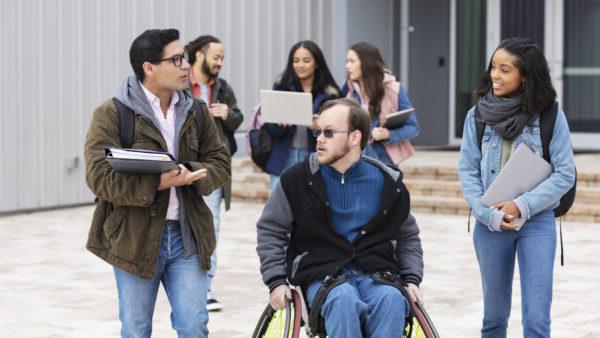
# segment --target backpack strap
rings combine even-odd
[[[552,139],[556,118],[557,117],[558,103],[554,102],[551,107],[544,112],[540,116],[540,133],[543,151],[543,156],[546,161],[550,164],[550,157],[549,146]]]
[[[321,316],[321,308],[326,298],[331,290],[337,286],[344,283],[349,279],[344,275],[335,276],[329,275],[325,277],[323,282],[317,291],[312,303],[311,309],[309,313],[308,323],[311,330],[318,334],[325,332],[325,328],[324,323]]]
[[[481,151],[482,141],[483,137],[485,128],[485,123],[481,116],[477,107],[477,105],[475,105],[474,116],[475,114],[475,121],[476,133],[478,142],[478,146]]]
[[[122,148],[129,148],[133,145],[135,124],[134,117],[134,111],[130,108],[114,97],[112,99],[118,114],[119,122],[119,135]]]
[[[193,104],[191,110],[192,108],[195,112],[195,116],[194,117],[197,129],[198,137],[198,148],[200,151],[200,136],[202,131],[204,115],[207,113],[208,109],[206,102],[203,101],[196,98],[193,98]]]

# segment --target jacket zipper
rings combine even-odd
[[[345,208],[346,208],[346,205],[345,200],[346,202],[345,195],[344,185],[345,183],[345,176],[343,173],[341,176],[341,187],[342,203],[342,207]]]

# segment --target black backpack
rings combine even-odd
[[[551,163],[550,158],[549,147],[552,137],[558,110],[558,103],[554,101],[554,104],[543,113],[540,116],[540,133],[543,151],[543,158],[549,163]],[[575,198],[577,181],[577,174],[576,174],[574,183],[570,190],[561,197],[559,206],[554,209],[555,217],[560,217],[566,214],[573,204]],[[481,117],[477,108],[475,105],[476,128],[478,143],[481,150],[483,135],[485,127],[485,123]]]
[[[228,87],[227,81],[221,78],[217,78],[220,84],[221,88],[217,95],[217,100],[220,102],[227,102],[227,92],[226,90]],[[230,148],[230,155],[232,156],[236,153],[238,148],[237,143],[235,137],[235,133],[228,132],[227,130],[223,130],[224,133],[228,140]]]
[[[252,160],[255,164],[265,172],[269,173],[266,167],[277,139],[270,136],[264,127],[261,115],[261,107],[259,103],[254,109],[251,118],[249,127],[246,135],[249,153]]]
[[[125,148],[129,148],[133,145],[135,128],[134,113],[132,109],[125,105],[117,99],[113,97],[112,101],[113,101],[119,116],[119,135],[122,147]],[[198,132],[200,134],[202,127],[202,120],[205,110],[207,110],[206,103],[200,100],[194,98],[192,108],[190,108],[195,110],[195,120]]]

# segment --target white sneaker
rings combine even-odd
[[[207,304],[206,306],[207,310],[212,312],[219,311],[223,308],[223,305],[219,302],[213,297],[212,296],[210,292],[207,295]]]

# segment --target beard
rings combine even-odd
[[[208,64],[205,59],[204,61],[203,59],[202,65],[201,65],[203,73],[210,77],[211,78],[217,78],[219,74],[219,72],[213,72],[210,68]]]
[[[350,151],[350,147],[348,144],[344,144],[343,147],[337,149],[328,154],[320,155],[318,155],[318,160],[320,165],[329,165],[333,164],[347,155]]]

